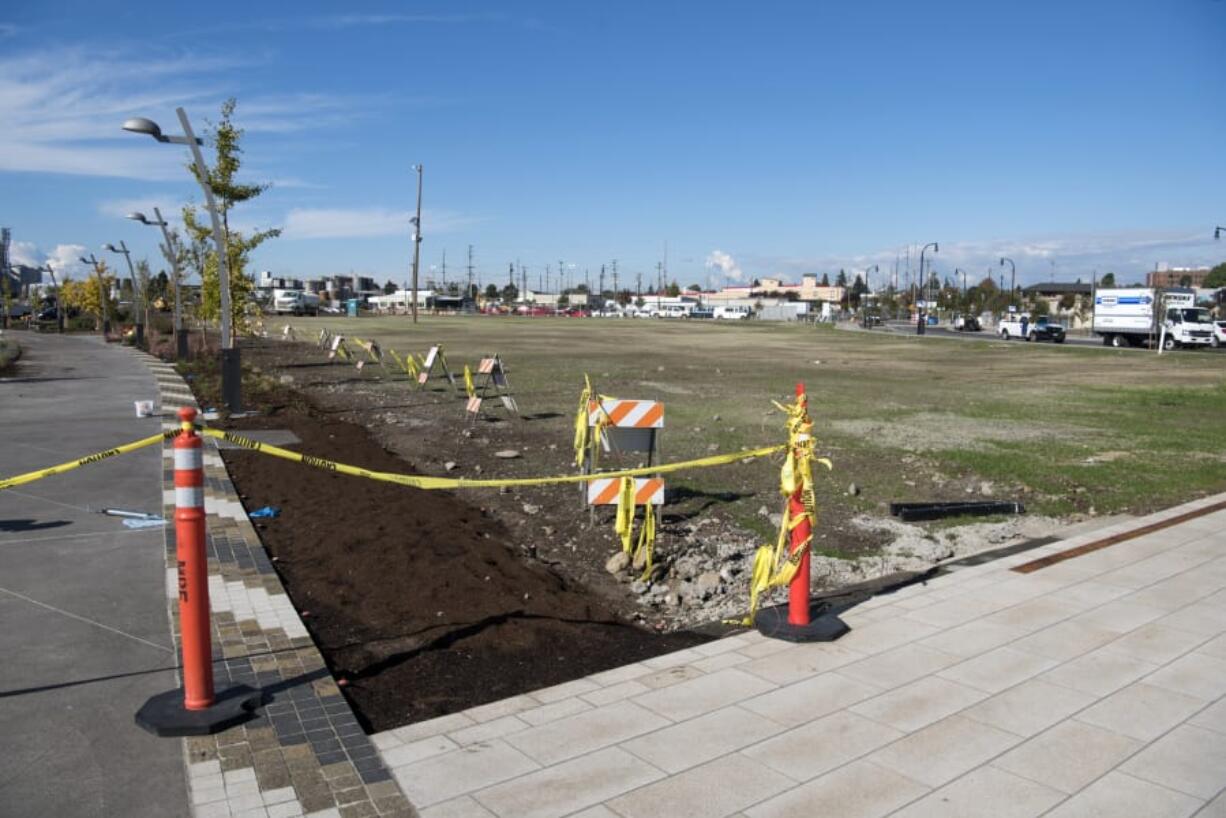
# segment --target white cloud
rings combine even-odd
[[[1090,280],[1096,271],[1100,276],[1108,271],[1139,278],[1163,261],[1175,266],[1211,266],[1226,257],[1226,245],[1212,241],[1212,227],[1162,229],[1154,228],[1043,235],[986,240],[970,239],[941,241],[938,253],[929,249],[924,258],[941,277],[953,277],[956,267],[967,271],[968,280],[979,280],[990,273],[997,277],[1001,271],[1011,272],[1008,264],[1000,265],[1001,256],[1015,261],[1018,283],[1027,284],[1051,280],[1063,281]],[[795,257],[760,255],[744,257],[749,266],[789,276],[825,272],[832,276],[840,269],[858,272],[877,263],[881,272],[872,276],[874,287],[892,278],[897,258],[899,286],[905,284],[906,246],[860,254]],[[919,245],[911,245],[910,261],[913,274],[918,268]]]
[[[716,249],[707,256],[704,266],[710,270],[715,270],[727,280],[732,281],[744,281],[744,273],[739,265],[729,253]]]
[[[174,221],[181,212],[183,207],[187,202],[179,201],[167,196],[148,195],[140,197],[105,200],[99,203],[98,209],[102,215],[125,219],[129,213],[138,212],[143,214],[150,220],[155,219],[154,208],[159,208],[163,217],[169,221]]]
[[[10,246],[9,253],[10,263],[36,267],[43,265],[45,258],[34,243],[22,241],[13,241]]]
[[[197,132],[205,130],[205,119],[215,117],[223,99],[237,92],[233,81],[222,78],[225,73],[258,62],[252,58],[184,54],[158,55],[61,48],[0,58],[0,108],[5,114],[5,128],[0,131],[0,171],[41,172],[142,179],[153,181],[183,181],[186,177],[187,148],[156,145],[152,140],[123,132],[120,124],[131,116],[149,116],[171,132],[179,130],[173,108],[187,107]],[[240,126],[251,132],[287,133],[344,121],[354,101],[314,94],[296,94],[283,97],[250,97],[240,102],[236,116]]]
[[[408,239],[412,232],[411,220],[413,213],[407,210],[393,210],[375,207],[351,209],[317,209],[295,208],[287,214],[283,227],[283,237],[289,239],[350,238],[366,238],[401,235]],[[424,210],[422,217],[423,234],[427,239],[433,233],[453,232],[475,223],[476,219],[452,212]]]

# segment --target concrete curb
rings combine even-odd
[[[209,585],[212,614],[214,675],[219,689],[238,683],[264,689],[268,701],[256,719],[216,735],[183,739],[192,814],[199,818],[234,816],[269,818],[367,818],[371,816],[409,818],[417,814],[355,718],[285,590],[231,482],[214,440],[206,437],[204,452]],[[187,385],[172,366],[155,357],[133,350],[148,366],[158,383],[163,429],[178,428],[174,413],[180,406],[198,406]],[[179,639],[174,525],[165,528],[167,602],[173,639]],[[168,440],[163,450],[163,510],[167,519],[174,519],[173,444]]]

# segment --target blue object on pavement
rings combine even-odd
[[[280,512],[279,508],[270,506],[266,506],[249,513],[249,517],[257,519],[262,518],[275,518],[279,516]]]

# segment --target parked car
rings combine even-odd
[[[708,308],[695,308],[689,312],[689,318],[701,320],[705,319],[710,320],[715,318],[715,313],[714,309]]]
[[[956,331],[971,332],[977,332],[982,330],[981,324],[976,316],[972,316],[956,315],[953,322],[953,327]]]
[[[1000,335],[1003,340],[1018,338],[1029,342],[1036,341],[1051,341],[1058,344],[1064,343],[1066,336],[1065,328],[1061,325],[1051,321],[1046,317],[1040,317],[1032,322],[1028,315],[1012,316],[1002,321],[1000,327]]]
[[[883,321],[881,315],[875,311],[867,310],[862,314],[861,324],[863,328],[868,329],[877,326],[883,326]]]
[[[745,306],[720,306],[715,308],[714,315],[715,319],[734,320],[747,320],[751,318],[753,313],[752,308]]]
[[[1213,348],[1219,348],[1226,344],[1226,320],[1216,320],[1213,325],[1214,327],[1210,343]]]

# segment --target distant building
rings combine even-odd
[[[741,300],[752,300],[764,297],[782,298],[814,303],[842,303],[847,293],[847,287],[819,285],[817,275],[803,275],[800,283],[786,283],[777,278],[761,278],[754,286],[737,286],[725,287],[720,291],[705,297],[709,300],[724,303]]]
[[[1147,273],[1146,283],[1147,287],[1157,287],[1162,288],[1183,286],[1196,288],[1203,287],[1205,279],[1210,272],[1210,268],[1166,268],[1161,264],[1159,269]]]
[[[1089,307],[1093,291],[1093,285],[1089,283],[1045,282],[1022,288],[1023,297],[1032,303],[1046,302],[1048,314],[1062,319],[1072,328],[1079,328],[1084,321],[1089,321]]]

